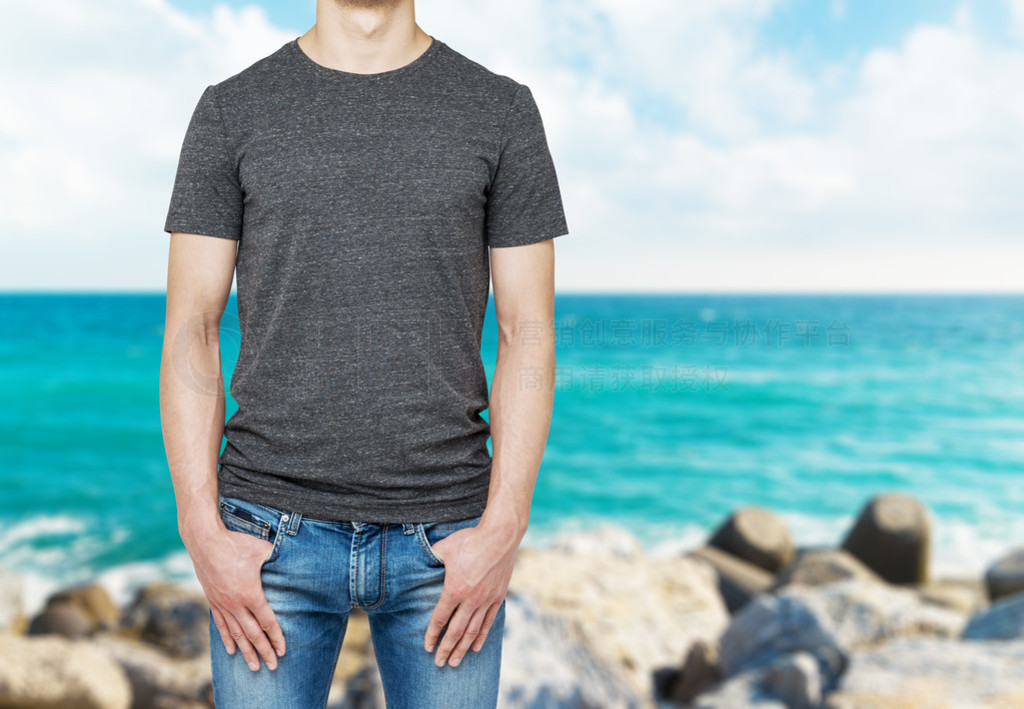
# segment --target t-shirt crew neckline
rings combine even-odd
[[[306,54],[298,43],[298,36],[287,43],[288,49],[305,65],[318,74],[332,79],[353,82],[370,82],[391,79],[407,75],[426,65],[437,54],[442,42],[431,35],[431,42],[427,49],[409,63],[395,69],[382,72],[370,73],[359,73],[340,70],[325,66],[316,62]]]

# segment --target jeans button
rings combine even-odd
[[[282,516],[282,520],[283,522],[287,522],[289,520],[289,516],[290,515],[286,514]]]

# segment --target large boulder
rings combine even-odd
[[[50,596],[47,603],[67,603],[80,610],[89,623],[91,632],[115,629],[118,625],[120,611],[104,587],[95,583],[89,583],[62,590]]]
[[[791,563],[778,574],[771,585],[769,591],[774,592],[781,588],[795,584],[811,586],[818,586],[849,579],[857,579],[865,581],[882,582],[881,578],[854,556],[846,551],[839,549],[816,547],[804,547],[797,550]]]
[[[649,692],[638,692],[631,684],[628,672],[602,655],[594,638],[580,623],[544,610],[531,596],[509,593],[506,597],[506,620],[503,638],[500,697],[499,704],[506,709],[582,709],[586,707],[606,707],[610,709],[640,709],[648,706]]]
[[[789,709],[783,700],[769,694],[763,686],[765,668],[757,668],[743,671],[718,684],[709,691],[700,695],[684,706],[688,709]]]
[[[129,709],[132,703],[131,685],[122,668],[106,653],[89,640],[74,640],[54,635],[31,637],[0,635],[0,706],[39,709]]]
[[[774,574],[788,564],[793,554],[793,543],[788,529],[776,515],[765,508],[752,506],[738,509],[712,534],[708,541],[707,545],[719,549]]]
[[[548,548],[524,547],[520,548],[508,591],[531,597],[540,609],[559,615],[579,627],[588,644],[605,664],[621,668],[637,695],[651,694],[655,669],[678,666],[691,644],[699,639],[714,640],[728,623],[728,613],[718,592],[714,571],[706,564],[693,559],[650,556],[628,532],[608,526],[561,538]]]
[[[998,559],[987,569],[985,576],[986,589],[989,600],[995,600],[1024,591],[1024,548],[1012,551]]]
[[[929,575],[930,534],[930,523],[927,511],[914,497],[900,493],[887,493],[875,497],[864,507],[841,547],[855,556],[885,580],[894,584],[925,584]]]
[[[967,620],[962,614],[924,602],[912,590],[876,583],[851,579],[818,587],[790,586],[775,595],[760,596],[735,616],[720,640],[719,666],[725,678],[751,667],[762,667],[781,655],[801,651],[811,654],[818,660],[825,686],[843,671],[848,657],[857,648],[902,635],[923,634],[941,637],[959,637]]]
[[[718,668],[718,650],[717,643],[699,639],[691,645],[680,668],[658,674],[659,681],[658,692],[659,696],[680,704],[691,700],[717,683],[721,678]]]
[[[1024,649],[1024,641],[995,641],[961,642],[947,638],[909,636],[894,639],[879,646],[867,648],[851,656],[848,669],[842,677],[835,692],[829,695],[826,706],[830,709],[890,709],[943,707],[971,709],[1024,707]]]
[[[714,572],[717,588],[730,614],[734,614],[758,595],[767,591],[773,582],[773,576],[762,568],[737,557],[716,547],[704,546],[687,552],[683,557],[707,564]]]
[[[962,637],[967,640],[1001,639],[1005,640],[1016,639],[1024,639],[1024,592],[1002,598],[986,608],[971,616],[964,629]]]
[[[140,709],[144,707],[180,707],[206,704],[212,697],[212,670],[208,656],[179,659],[143,642],[111,633],[100,633],[92,639],[96,647],[101,649],[121,666],[132,687],[133,707]]]
[[[820,706],[823,696],[822,677],[817,659],[809,653],[800,651],[778,658],[766,667],[761,680],[761,688],[769,694],[782,700],[789,709],[815,709]]]
[[[203,593],[164,582],[158,582],[141,589],[132,603],[124,612],[121,621],[120,630],[125,634],[157,646],[173,657],[182,658],[195,657],[209,653],[210,646],[209,623],[210,606]]]
[[[918,592],[922,600],[960,612],[968,616],[984,608],[988,603],[988,598],[982,580],[975,578],[949,578],[930,581],[927,585],[919,588]]]
[[[67,602],[51,600],[31,621],[26,631],[28,635],[58,635],[72,639],[87,637],[93,632],[93,625],[80,607]]]
[[[823,693],[821,673],[817,659],[805,652],[798,652],[780,656],[761,667],[751,668],[739,672],[685,703],[679,704],[689,709],[816,709],[820,707]]]

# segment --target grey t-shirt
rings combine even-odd
[[[487,382],[480,353],[482,324],[489,294],[489,248],[523,245],[568,234],[558,182],[537,105],[528,86],[491,71],[434,38],[426,51],[404,67],[376,74],[345,73],[313,62],[293,39],[240,72],[204,89],[186,130],[164,229],[237,240],[236,274],[241,348],[229,389],[239,409],[228,419],[218,473],[219,492],[324,519],[372,522],[450,521],[481,515],[487,502],[490,468]]]

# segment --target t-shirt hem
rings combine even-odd
[[[240,240],[241,234],[237,229],[216,226],[212,227],[199,225],[195,223],[181,222],[167,222],[163,228],[165,233],[180,232],[189,233],[233,240]]]
[[[498,240],[498,242],[489,242],[488,246],[495,248],[499,248],[526,245],[543,241],[570,234],[567,229],[556,230],[556,233],[546,232],[538,232],[530,234],[526,234]]]
[[[304,518],[322,522],[357,521],[371,523],[403,523],[460,521],[481,515],[485,510],[489,493],[489,485],[457,502],[446,500],[429,503],[392,503],[372,505],[363,504],[351,505],[333,501],[326,505],[314,504],[309,498],[287,491],[241,486],[219,479],[219,494],[228,497],[236,497],[280,510],[290,514],[301,513]]]

